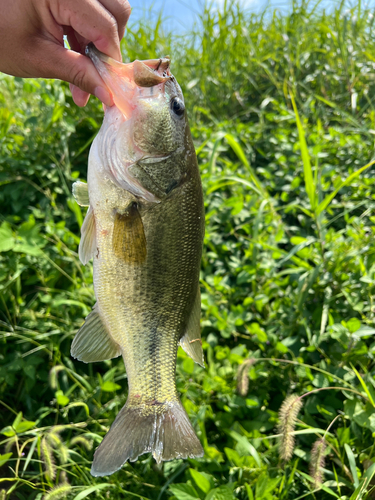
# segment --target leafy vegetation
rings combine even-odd
[[[354,500],[374,498],[375,450],[375,326],[374,176],[373,169],[375,122],[375,39],[372,13],[360,6],[347,10],[342,5],[327,14],[315,2],[295,1],[288,15],[268,12],[258,17],[245,11],[239,4],[226,2],[221,13],[207,6],[194,30],[183,38],[162,32],[162,18],[131,26],[123,46],[125,60],[172,54],[173,71],[184,90],[202,175],[206,206],[206,234],[201,274],[203,343],[207,366],[203,370],[180,350],[178,354],[177,383],[181,398],[203,444],[206,455],[200,460],[173,461],[158,467],[148,454],[108,478],[92,478],[89,471],[93,452],[126,399],[126,376],[122,359],[87,365],[73,360],[68,352],[74,335],[94,303],[91,266],[82,267],[78,258],[79,230],[85,213],[71,197],[72,181],[86,178],[88,149],[102,122],[102,108],[93,99],[84,110],[74,107],[66,83],[0,76],[0,428],[0,498],[30,500],[131,498],[193,500],[337,498]]]

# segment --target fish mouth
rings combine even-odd
[[[134,82],[138,87],[151,87],[167,81],[172,78],[170,71],[170,60],[169,56],[158,59],[147,60],[143,61],[136,60],[131,63],[122,63],[117,61],[98,50],[92,42],[85,48],[85,54],[91,59],[97,70],[107,84],[113,76],[121,77]]]
[[[132,104],[132,100],[137,90],[151,88],[159,85],[162,92],[163,84],[174,77],[170,74],[170,58],[166,57],[150,60],[141,61],[137,60],[131,63],[122,63],[113,59],[100,51],[95,47],[92,42],[85,48],[85,53],[91,60],[113,97],[114,103],[122,112],[126,119],[130,117],[134,108]]]

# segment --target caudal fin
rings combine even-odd
[[[107,434],[95,452],[91,472],[92,476],[105,476],[116,472],[127,460],[136,461],[138,456],[151,451],[157,463],[174,459],[199,457],[203,456],[204,452],[186,413],[179,401],[162,405],[148,406],[124,406],[120,411]]]

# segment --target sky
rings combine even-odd
[[[192,26],[197,12],[200,11],[204,0],[130,0],[133,10],[131,19],[135,20],[142,16],[143,11],[149,9],[157,15],[162,9],[168,25],[172,27],[173,31],[178,31],[188,29]],[[281,11],[287,11],[290,3],[286,0],[240,0],[243,5],[248,9],[254,12],[261,12],[268,3],[271,8],[277,8]],[[321,0],[321,7],[328,9],[336,4],[340,3],[340,0]],[[360,0],[347,0],[347,6],[354,6],[358,4]],[[225,0],[210,0],[220,8],[223,4]],[[374,6],[375,0],[366,0]],[[367,2],[362,0],[362,6]]]

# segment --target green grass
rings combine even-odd
[[[375,494],[375,381],[375,266],[374,229],[375,39],[372,13],[359,4],[349,12],[342,6],[327,14],[315,2],[295,1],[288,15],[269,12],[257,17],[229,1],[221,14],[206,6],[196,27],[185,38],[163,32],[162,18],[130,26],[123,48],[125,60],[171,54],[173,71],[183,89],[204,185],[206,212],[206,233],[201,273],[203,344],[207,368],[196,366],[182,351],[178,351],[177,382],[182,401],[205,448],[204,459],[168,462],[159,467],[148,454],[108,478],[92,478],[89,473],[93,452],[126,399],[127,383],[122,359],[87,365],[73,360],[69,353],[73,336],[94,303],[91,264],[83,268],[78,259],[79,230],[85,212],[72,199],[71,184],[77,179],[86,179],[88,149],[102,122],[102,109],[94,99],[85,110],[74,107],[66,83],[0,76],[0,489],[0,499],[41,500],[97,498],[171,500],[278,499],[372,499]],[[302,407],[287,423],[277,415],[284,400],[294,393]],[[279,457],[280,428],[291,458],[285,464]],[[325,455],[322,483],[316,477]]]

